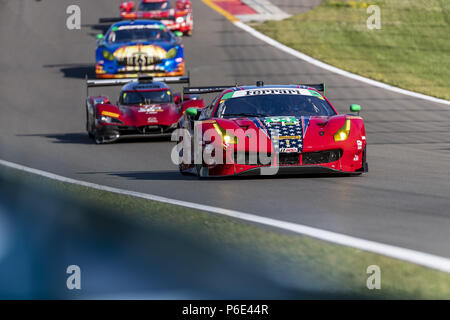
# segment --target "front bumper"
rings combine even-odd
[[[137,127],[133,126],[111,125],[102,125],[97,128],[97,137],[101,143],[111,143],[123,139],[141,138],[158,137],[164,137],[171,136],[171,134],[175,129],[175,125],[169,126],[157,125]]]
[[[274,156],[272,164],[268,162],[263,163],[253,164],[248,164],[249,155],[247,154],[238,161],[234,152],[234,155],[226,154],[227,160],[224,164],[208,165],[203,165],[197,173],[203,177],[217,177],[247,175],[264,175],[297,174],[333,173],[350,174],[359,174],[364,172],[368,172],[365,150],[361,153],[362,158],[358,157],[358,161],[354,161],[355,158],[351,159],[353,155],[352,151],[344,151],[340,149],[325,150],[313,152],[293,153],[280,153]]]

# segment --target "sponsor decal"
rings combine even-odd
[[[361,140],[357,140],[357,149],[360,150],[362,149],[362,141]]]
[[[293,117],[268,117],[263,120],[267,123],[283,123],[293,125],[298,124],[298,122],[297,118]]]
[[[147,114],[154,114],[159,112],[163,112],[164,111],[162,107],[160,106],[142,106],[138,111],[138,112],[143,113],[145,112]]]
[[[149,117],[147,120],[148,123],[157,123],[158,121],[158,119],[154,117]]]
[[[353,161],[359,161],[359,156],[357,155],[355,155],[353,159]]]
[[[280,140],[297,140],[301,139],[301,136],[276,136],[274,137],[273,138],[273,139]]]
[[[312,94],[309,90],[305,89],[287,88],[268,88],[266,89],[256,89],[244,90],[233,92],[232,98],[242,97],[246,96],[265,95],[277,95],[275,94],[284,95],[299,95],[312,96]]]
[[[298,148],[280,148],[280,152],[283,153],[291,153],[298,152]]]

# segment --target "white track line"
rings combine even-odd
[[[257,215],[205,205],[148,194],[120,189],[68,178],[47,172],[31,168],[3,160],[0,160],[0,165],[30,173],[54,180],[78,185],[109,192],[175,205],[209,212],[230,217],[281,229],[308,236],[337,244],[351,247],[406,261],[445,272],[450,273],[450,259],[417,251],[371,241],[329,231],[289,222],[263,217]]]
[[[441,99],[407,90],[392,86],[345,71],[320,61],[313,58],[305,54],[291,48],[263,34],[242,22],[238,21],[236,22],[232,22],[234,25],[272,46],[293,56],[304,61],[321,68],[343,76],[349,78],[374,86],[405,95],[441,104],[450,105],[450,101]]]

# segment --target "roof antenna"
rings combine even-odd
[[[264,82],[262,81],[257,81],[256,84],[257,87],[263,87],[264,86]]]

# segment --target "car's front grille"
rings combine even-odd
[[[121,66],[142,67],[149,66],[162,63],[163,60],[159,57],[155,57],[143,54],[139,55],[134,55],[130,57],[126,57],[120,58],[117,59],[119,65]]]
[[[336,150],[330,150],[317,152],[313,152],[303,153],[302,158],[302,163],[305,165],[311,164],[315,164],[328,163],[336,161],[340,159],[342,155],[342,150],[338,149],[334,149]]]
[[[272,163],[271,158],[271,154],[260,153],[252,152],[242,152],[234,151],[233,157],[233,161],[237,164],[246,165],[269,165]]]
[[[295,153],[279,153],[278,160],[279,165],[298,165],[299,163],[299,153]]]
[[[167,130],[167,126],[151,125],[146,125],[148,126],[143,126],[137,127],[137,131],[140,133],[145,134],[156,134],[163,133]]]

